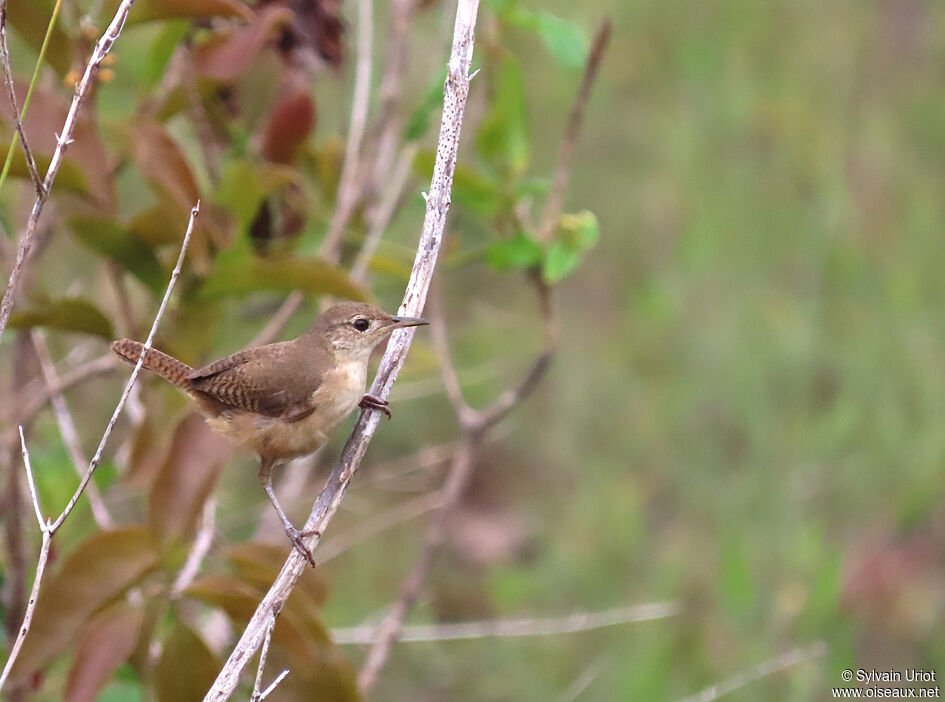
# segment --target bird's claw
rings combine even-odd
[[[359,407],[363,409],[372,409],[380,411],[384,413],[388,419],[391,419],[391,413],[388,402],[369,394],[364,395],[359,404]]]
[[[320,536],[320,532],[316,529],[300,531],[292,527],[291,529],[287,528],[286,532],[295,549],[300,553],[313,568],[317,566],[310,549],[305,543],[304,539],[310,536],[316,535]]]

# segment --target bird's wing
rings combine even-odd
[[[311,357],[311,350],[302,358],[294,342],[281,342],[238,352],[193,372],[189,378],[191,388],[229,407],[253,412],[272,417],[282,417],[290,421],[301,418],[313,411],[312,396],[321,383],[323,372],[316,370],[328,367],[323,359]]]

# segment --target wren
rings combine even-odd
[[[429,324],[424,318],[391,316],[374,305],[346,301],[327,309],[301,337],[243,350],[197,369],[153,348],[147,351],[143,366],[188,393],[211,428],[260,456],[259,479],[295,548],[314,566],[314,559],[303,538],[313,534],[296,530],[282,508],[272,486],[272,470],[277,462],[314,452],[323,445],[356,406],[380,410],[390,417],[387,401],[364,394],[371,352],[395,329]],[[145,345],[127,338],[112,342],[111,349],[128,363],[137,364]]]

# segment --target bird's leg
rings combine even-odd
[[[312,553],[304,542],[304,537],[321,534],[316,530],[299,532],[290,521],[281,506],[272,486],[272,471],[275,463],[273,459],[260,457],[259,479],[270,501],[280,517],[286,532],[293,545],[306,559],[312,567],[316,566]]]
[[[389,407],[389,403],[386,401],[369,394],[365,394],[359,403],[359,407],[363,409],[373,409],[378,410],[384,413],[389,420],[392,416]]]

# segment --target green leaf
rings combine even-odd
[[[127,270],[154,292],[162,291],[166,282],[163,270],[153,250],[129,231],[111,219],[91,217],[77,217],[68,221],[78,241],[88,248],[114,261]]]
[[[146,73],[150,84],[154,85],[164,74],[173,52],[177,47],[190,27],[189,21],[169,21],[164,24],[160,32],[149,48]]]
[[[367,291],[352,280],[345,269],[316,258],[306,258],[286,255],[266,258],[249,255],[227,260],[219,260],[212,272],[206,277],[197,295],[204,299],[262,291],[287,291],[300,290],[315,294],[329,294],[354,300],[365,301],[369,296]]]
[[[193,629],[178,620],[174,625],[168,637],[163,643],[161,656],[153,672],[154,685],[158,702],[200,702],[215,679],[221,663],[200,636]]]
[[[57,573],[44,584],[40,592],[30,633],[25,642],[12,672],[13,679],[20,681],[26,679],[57,655],[73,644],[80,627],[101,607],[121,595],[159,565],[159,556],[155,543],[146,527],[134,525],[94,533],[81,542],[68,556]]]
[[[58,330],[90,334],[109,340],[115,338],[111,322],[98,308],[88,301],[78,298],[63,298],[55,300],[50,299],[34,298],[28,307],[16,311],[9,317],[9,326],[13,328],[28,329],[35,327],[43,327]]]
[[[501,61],[493,78],[493,93],[491,97],[489,112],[484,120],[477,136],[477,146],[482,156],[496,165],[501,165],[514,176],[521,173],[527,168],[529,157],[529,149],[525,83],[521,66],[514,56],[507,54]]]
[[[214,203],[226,208],[238,219],[242,232],[247,229],[255,217],[264,198],[283,187],[297,180],[297,172],[290,167],[276,164],[255,164],[243,159],[235,159],[226,164],[220,183],[213,197]]]
[[[585,251],[595,246],[599,239],[600,234],[598,221],[594,213],[586,210],[576,214],[563,214],[559,220],[560,237],[572,242],[577,247]]]
[[[569,68],[579,68],[583,66],[586,60],[588,45],[587,35],[576,24],[562,19],[550,13],[542,11],[537,13],[535,17],[535,27],[546,48],[562,66]]]
[[[435,111],[442,106],[444,83],[446,76],[446,67],[444,66],[437,76],[408,121],[405,131],[405,141],[419,140],[428,130],[430,121]]]
[[[494,243],[486,251],[485,255],[487,263],[496,270],[502,271],[512,269],[525,269],[534,267],[541,264],[544,254],[542,247],[532,238],[523,232],[519,232],[514,237]]]
[[[575,269],[581,260],[581,253],[580,249],[575,248],[562,241],[556,241],[550,247],[545,258],[542,273],[544,280],[550,284],[558,282]]]

